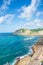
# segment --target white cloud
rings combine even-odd
[[[0,24],[6,22],[7,23],[11,22],[13,18],[15,15],[10,14],[6,14],[8,15],[2,16],[0,18]]]
[[[30,28],[39,28],[43,27],[43,21],[37,17],[43,16],[43,12],[38,12],[37,10],[41,0],[32,0],[31,3],[31,5],[26,6],[22,6],[20,10],[17,11],[20,12],[21,11],[20,15],[18,17],[22,19],[23,18],[27,19],[26,20],[25,24],[24,21],[21,26],[21,27]],[[32,16],[33,18],[35,13],[36,17],[35,16],[34,20],[30,20],[32,19]]]
[[[9,24],[13,22],[15,15],[12,15],[8,18],[7,19],[6,24]]]
[[[9,7],[9,6],[13,0],[3,0],[3,4],[0,8],[0,12],[2,12],[0,14],[3,14]]]
[[[43,16],[43,11],[40,12],[39,10],[36,15],[38,17]]]
[[[31,5],[26,6],[22,6],[20,10],[22,11],[19,16],[19,18],[22,18],[31,19],[31,18],[33,15],[37,10],[37,8],[40,2],[40,0],[32,0],[31,3]]]
[[[43,24],[42,20],[39,19],[35,19],[34,22],[37,28],[38,27],[42,27],[43,25]]]
[[[33,20],[35,21],[28,22],[24,22],[26,23],[22,22],[21,27],[29,28],[33,29],[31,28],[42,28],[43,27],[43,23],[42,20],[38,19]]]

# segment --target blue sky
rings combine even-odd
[[[18,29],[23,28],[32,29],[43,28],[43,0],[0,0],[0,33],[3,32],[13,32]]]

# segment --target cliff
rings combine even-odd
[[[33,49],[33,53],[31,57],[31,54],[26,56],[18,61],[15,65],[41,65],[42,62],[41,62],[43,59],[43,38],[42,38],[31,48]]]
[[[27,35],[32,36],[41,35],[42,37],[43,33],[43,29],[34,29],[30,30],[26,29],[18,29],[20,30],[16,30],[13,34],[18,35],[25,35],[29,36]]]

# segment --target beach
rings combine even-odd
[[[28,55],[21,59],[16,63],[14,64],[17,65],[41,65],[41,61],[43,60],[43,38],[39,39],[41,40],[37,40],[39,41],[32,47],[33,53],[32,55]]]

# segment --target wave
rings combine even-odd
[[[23,51],[21,51],[14,53],[5,55],[1,56],[0,59],[4,57],[6,57],[12,55],[21,53]]]
[[[30,48],[30,52],[28,52],[28,53],[24,55],[19,57],[21,59],[22,59],[27,56],[34,53],[33,52],[33,51],[31,47],[35,46],[34,45],[33,43],[33,45],[28,48]],[[17,57],[12,63],[11,65],[15,65],[16,61],[17,63]],[[32,39],[36,36],[30,38],[28,39]],[[37,42],[39,39],[36,41]]]
[[[32,54],[32,49],[30,47],[30,52],[28,52],[28,53],[24,55],[19,57],[21,59],[29,55],[30,54]],[[11,63],[10,61],[10,65],[15,65],[15,64],[18,60],[17,61],[17,56]],[[31,36],[33,37],[29,37],[22,40],[29,40],[34,39],[35,36]],[[15,54],[15,53],[11,54],[5,55],[7,56]],[[4,57],[6,56],[1,56]],[[19,52],[18,51],[18,53],[19,53]],[[7,62],[6,61],[6,63],[7,63]]]
[[[19,60],[17,58],[18,58],[22,59],[27,56],[33,53],[32,49],[30,47],[30,52],[24,55],[19,57],[16,57],[16,58],[12,63],[11,65],[15,65],[15,63]]]
[[[23,39],[26,40],[30,40],[34,38],[35,36],[32,37]]]

